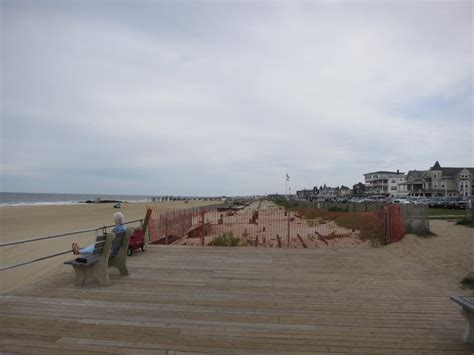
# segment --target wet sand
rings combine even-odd
[[[124,203],[120,209],[114,209],[112,204],[86,204],[51,206],[16,206],[0,207],[0,243],[27,239],[42,236],[92,228],[113,224],[113,213],[120,211],[125,215],[125,222],[144,218],[147,206],[164,210],[197,207],[206,204],[214,204],[219,202],[191,201],[185,203],[181,201],[169,201],[154,203]],[[0,266],[6,266],[65,251],[70,250],[72,242],[77,242],[82,246],[94,242],[96,235],[95,231],[82,234],[59,238],[45,240],[0,248]],[[0,272],[0,292],[4,292],[32,282],[40,278],[65,269],[64,261],[72,258],[74,254],[71,253],[17,268]]]

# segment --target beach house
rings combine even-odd
[[[394,197],[408,194],[399,187],[406,181],[406,175],[398,170],[396,172],[388,171],[377,171],[369,173],[364,174],[365,182],[365,193],[371,195],[384,195]]]
[[[401,187],[406,194],[413,196],[468,196],[473,194],[474,188],[474,167],[442,167],[437,160],[429,170],[424,170],[420,171],[416,170],[409,171],[407,175],[406,181]]]

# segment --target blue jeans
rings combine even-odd
[[[94,250],[95,244],[96,243],[92,244],[91,244],[81,249],[80,248],[80,253],[83,254],[92,254]],[[115,225],[117,226],[112,229],[112,232],[116,234],[121,233],[126,231],[126,229],[124,225],[122,224],[118,225]],[[111,255],[113,256],[117,255],[119,248],[118,248],[111,250]]]

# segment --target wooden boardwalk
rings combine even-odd
[[[456,306],[448,297],[456,294],[473,295],[469,292],[450,288],[427,270],[396,258],[383,248],[309,249],[231,248],[150,246],[146,254],[138,252],[129,259],[130,277],[121,277],[114,272],[111,287],[101,287],[91,280],[82,288],[74,288],[72,269],[40,281],[33,285],[0,296],[0,352],[11,352],[51,354],[98,353],[162,354],[193,353],[249,354],[328,353],[473,354],[474,346],[464,344],[461,339],[464,324]]]

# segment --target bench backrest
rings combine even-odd
[[[117,254],[119,249],[122,245],[124,241],[125,235],[127,233],[123,232],[122,233],[118,233],[117,232],[116,237],[112,242],[111,251],[111,255],[113,256]],[[127,246],[128,248],[128,245]]]
[[[101,235],[97,236],[97,237],[93,252],[92,254],[95,255],[99,255],[103,254],[107,234],[103,235]],[[123,240],[125,236],[125,232],[121,232],[123,233],[118,233],[113,241],[112,240],[111,250],[119,249],[122,246]]]
[[[105,244],[106,236],[107,235],[98,235],[96,239],[96,240],[92,254],[95,255],[99,255],[103,253],[103,249]]]

